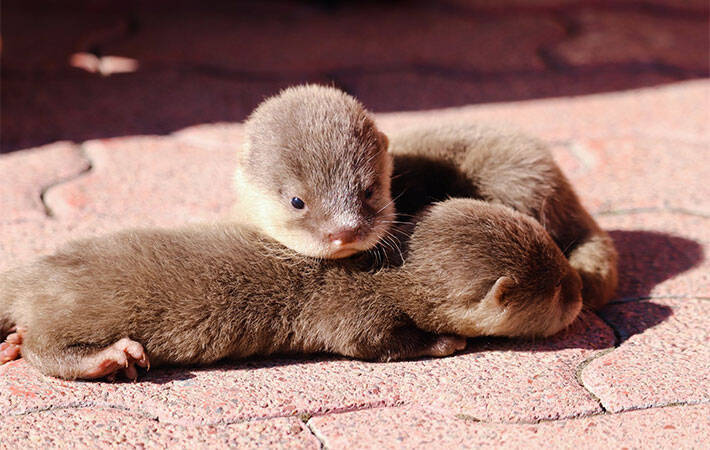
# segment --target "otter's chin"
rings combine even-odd
[[[324,257],[332,259],[339,259],[346,258],[360,252],[360,250],[356,248],[344,248],[339,250],[338,250],[328,255],[324,255]]]

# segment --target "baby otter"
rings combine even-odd
[[[240,222],[254,226],[286,246],[305,255],[333,258],[343,257],[374,247],[379,240],[392,238],[387,232],[394,219],[393,196],[402,221],[434,202],[451,197],[469,197],[509,206],[540,221],[582,277],[584,303],[596,310],[611,300],[617,285],[617,255],[612,241],[583,207],[573,189],[545,147],[538,141],[513,133],[472,125],[426,126],[393,134],[388,149],[388,139],[379,131],[360,103],[338,89],[309,85],[288,89],[260,105],[247,122],[247,142],[237,170],[236,187],[238,199],[234,216]]]
[[[520,134],[476,125],[449,124],[427,126],[401,131],[391,135],[390,152],[394,158],[394,170],[392,190],[398,212],[404,215],[414,214],[431,203],[451,197],[468,197],[508,206],[539,221],[566,255],[571,265],[581,276],[584,305],[592,309],[599,309],[613,297],[617,284],[617,252],[610,237],[595,221],[582,205],[573,188],[542,143]]]
[[[287,89],[259,105],[245,123],[246,135],[244,147],[239,154],[235,180],[237,198],[233,216],[238,222],[252,226],[286,246],[306,256],[329,258],[342,258],[373,247],[385,236],[394,217],[394,205],[390,196],[391,157],[387,152],[387,138],[376,127],[367,112],[357,100],[337,89],[314,85],[307,85]]]
[[[204,225],[174,230],[150,229],[130,231],[69,243],[63,250],[0,276],[0,335],[4,337],[14,324],[17,329],[0,348],[4,363],[19,353],[45,374],[66,378],[99,378],[121,373],[135,380],[138,366],[206,364],[222,359],[274,354],[328,352],[370,360],[392,360],[425,356],[444,356],[466,347],[461,335],[546,336],[564,329],[575,319],[581,308],[581,280],[543,228],[534,220],[508,208],[468,199],[455,199],[436,204],[423,213],[408,242],[403,240],[404,265],[390,265],[372,273],[373,254],[337,261],[304,257],[253,231],[233,224]]]

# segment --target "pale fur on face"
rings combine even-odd
[[[326,258],[342,258],[371,248],[385,238],[395,218],[395,210],[390,191],[392,167],[392,156],[387,152],[388,141],[385,135],[378,131],[369,115],[355,99],[336,89],[312,85],[289,88],[261,104],[247,121],[247,138],[240,152],[234,179],[237,199],[232,216],[237,222],[251,226],[303,255]],[[329,232],[342,229],[359,229],[357,239],[350,243],[336,245],[328,236]],[[302,209],[294,209],[290,202],[293,197],[302,198],[306,206]],[[374,187],[372,197],[364,199],[363,194],[370,186]]]

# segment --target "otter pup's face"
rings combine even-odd
[[[467,336],[492,335],[529,337],[553,335],[574,322],[582,307],[580,278],[542,226],[533,219],[505,207],[472,200],[457,199],[440,203],[432,207],[417,226],[413,236],[408,263],[413,270],[431,286],[438,286],[436,291],[440,298],[430,313],[430,323],[418,326]]]
[[[372,247],[385,237],[395,216],[390,190],[392,161],[386,136],[376,129],[374,123],[356,100],[336,89],[317,86],[302,86],[289,89],[263,103],[248,120],[246,147],[238,167],[236,178],[238,202],[238,215],[284,245],[304,255],[327,258],[343,258]]]

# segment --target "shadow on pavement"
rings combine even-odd
[[[609,232],[619,253],[619,286],[617,290],[616,299],[621,301],[637,299],[648,297],[656,285],[690,269],[704,261],[705,257],[703,249],[699,243],[686,238],[665,233],[649,231],[628,231],[614,230]]]

